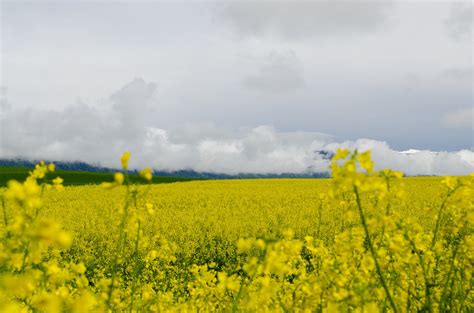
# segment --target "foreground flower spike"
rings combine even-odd
[[[62,186],[64,180],[58,176],[54,179],[53,180],[53,187],[57,190],[62,190],[64,189],[63,184]]]
[[[139,172],[139,175],[143,178],[149,182],[153,181],[152,180],[153,175],[152,174],[153,172],[151,168],[145,168]]]
[[[123,153],[121,157],[121,161],[122,169],[127,171],[129,166],[128,163],[131,157],[131,153],[128,151],[127,151]]]
[[[54,172],[56,167],[55,168],[55,164],[51,163],[49,164],[48,164],[47,168],[48,172]]]
[[[48,167],[45,165],[44,161],[42,161],[38,164],[36,164],[35,169],[31,172],[30,173],[30,177],[34,178],[35,179],[43,179],[48,171]]]
[[[34,169],[24,183],[10,181],[4,194],[0,193],[2,197],[3,215],[5,226],[0,231],[0,312],[54,312],[76,311],[72,308],[81,301],[81,308],[78,312],[91,312],[95,307],[86,308],[83,299],[91,292],[85,289],[90,284],[80,266],[61,257],[71,247],[73,240],[71,234],[49,216],[41,216],[44,195],[43,191],[51,189],[51,185],[46,183],[46,173],[53,172],[55,168],[53,164],[46,165],[42,161]],[[52,182],[55,189],[61,190],[63,180],[57,176]]]
[[[126,181],[126,172],[122,173],[123,172],[116,172],[114,175],[114,181],[113,183],[109,182],[104,182],[100,185],[106,189],[111,189],[115,187],[123,185]],[[129,162],[131,155],[129,151],[125,151],[121,157],[121,162],[123,170],[126,171],[128,168],[128,160]],[[127,182],[128,184],[128,179]]]
[[[124,182],[125,178],[123,173],[119,172],[118,172],[114,174],[114,180],[117,185],[122,185]]]

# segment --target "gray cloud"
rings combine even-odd
[[[8,110],[10,106],[9,106],[7,98],[7,88],[3,86],[0,86],[0,116],[4,111]]]
[[[315,36],[324,37],[335,35],[371,32],[384,21],[385,11],[391,1],[366,1],[362,0],[342,1],[270,1],[260,0],[258,1],[228,1],[218,6],[216,11],[218,17],[229,24],[239,35],[247,37],[270,36],[281,37],[287,39],[296,39]]]
[[[473,106],[468,108],[464,108],[454,111],[448,113],[443,116],[442,122],[448,127],[464,129],[469,129],[474,130],[474,110]],[[474,135],[474,134],[470,134],[474,136]]]
[[[472,42],[451,40],[444,21],[450,13],[451,4],[437,1],[397,1],[392,5],[385,1],[334,1],[330,2],[268,2],[244,1],[219,3],[210,1],[138,1],[67,3],[2,2],[2,85],[8,86],[8,112],[1,116],[0,150],[11,155],[48,153],[54,158],[54,151],[63,151],[59,155],[73,158],[90,152],[99,160],[114,160],[123,149],[141,149],[146,141],[150,151],[158,151],[154,142],[159,141],[163,151],[195,147],[206,138],[221,142],[244,137],[259,125],[273,125],[277,134],[304,131],[310,134],[319,131],[333,134],[344,139],[371,138],[389,142],[393,150],[420,149],[455,151],[472,147],[472,133],[463,128],[446,127],[441,118],[454,110],[472,106],[472,78],[464,71],[472,62]],[[116,88],[133,77],[145,77],[156,85],[138,80],[115,92]],[[195,164],[178,154],[169,161],[184,159],[178,165]],[[190,149],[188,155],[197,155],[197,150]],[[4,136],[6,127],[11,137]],[[294,134],[293,140],[303,140]],[[117,95],[95,101],[111,94]],[[69,106],[78,96],[80,100]]]
[[[458,40],[464,40],[468,41],[472,40],[473,24],[473,7],[471,1],[458,1],[453,3],[451,9],[449,17],[445,20],[445,24],[447,28],[448,32],[453,39]]]
[[[93,105],[81,102],[66,107],[61,110],[47,110],[30,108],[6,111],[1,124],[2,134],[2,139],[0,147],[4,156],[25,156],[33,158],[48,158],[53,159],[60,157],[70,161],[76,158],[82,158],[88,161],[107,160],[112,155],[126,149],[132,142],[143,142],[145,136],[144,129],[149,126],[154,98],[155,85],[147,83],[141,79],[136,79],[114,93],[102,103]]]
[[[249,173],[319,172],[328,170],[328,161],[315,152],[321,150],[335,151],[339,147],[363,150],[371,149],[378,166],[401,170],[411,175],[418,174],[430,175],[437,174],[466,174],[474,171],[474,152],[469,150],[457,152],[437,152],[423,151],[407,154],[394,150],[385,142],[367,139],[340,141],[329,135],[315,132],[281,131],[269,125],[245,128],[218,127],[210,123],[191,123],[165,129],[155,122],[157,101],[155,84],[137,78],[97,105],[80,102],[62,109],[48,111],[31,108],[24,110],[7,110],[2,117],[1,131],[0,157],[23,157],[35,159],[80,160],[118,168],[118,158],[123,151],[130,150],[133,155],[131,166],[135,168],[150,166],[162,170],[190,169],[230,174]]]
[[[244,78],[243,82],[246,87],[264,92],[281,93],[301,88],[305,85],[302,67],[298,59],[293,51],[289,51],[284,53],[273,52],[262,58],[254,58],[253,60],[257,65],[257,73],[248,76]]]
[[[473,83],[473,69],[472,65],[468,67],[460,67],[450,68],[446,70],[443,72],[443,76],[450,79],[462,82],[467,82],[471,84]]]

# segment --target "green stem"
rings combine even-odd
[[[236,296],[234,298],[232,302],[232,306],[231,311],[232,313],[237,312],[238,307],[238,303],[242,294],[244,286],[243,287],[244,283],[243,279],[242,279],[240,284],[239,289]]]
[[[405,232],[405,237],[409,242],[411,245],[413,250],[418,257],[422,270],[424,280],[425,284],[425,290],[426,302],[425,307],[427,308],[428,312],[432,312],[431,299],[431,289],[432,285],[429,279],[428,275],[428,271],[425,265],[424,259],[417,248],[415,242],[407,235],[409,234]]]
[[[25,244],[24,248],[24,252],[22,260],[22,265],[20,271],[21,272],[23,272],[25,270],[26,266],[26,260],[29,254],[29,241],[26,241]]]
[[[387,217],[388,216],[390,215],[391,202],[389,197],[385,212]],[[387,177],[386,180],[387,191],[390,195],[391,188],[390,187],[390,178]]]
[[[454,265],[455,261],[460,245],[459,241],[460,242],[463,238],[462,239],[463,235],[456,244],[454,248],[450,262],[450,266],[445,282],[443,290],[441,297],[441,311],[444,311],[445,307],[445,301],[448,297],[447,296],[449,282],[451,279],[452,274],[454,270],[455,264]]]
[[[134,251],[135,257],[135,262],[136,262],[134,271],[133,275],[132,286],[131,294],[130,311],[131,312],[133,311],[134,297],[135,299],[136,284],[137,276],[139,275],[138,270],[138,258],[139,238],[140,234],[141,226],[140,220],[138,220],[138,225],[136,237],[135,248],[135,253]]]
[[[461,185],[457,185],[456,187],[448,191],[447,195],[443,201],[440,207],[438,214],[437,220],[435,225],[435,229],[433,234],[433,238],[430,247],[430,249],[433,249],[437,240],[437,237],[440,225],[442,214],[450,197],[453,195],[460,186]]]
[[[318,240],[321,240],[320,236],[321,222],[322,215],[321,211],[322,211],[323,200],[320,200],[320,204],[318,208],[318,221],[317,236]]]
[[[2,195],[1,199],[3,212],[3,216],[5,227],[6,229],[8,225],[8,221],[6,208],[4,196]]]
[[[126,200],[124,208],[124,211],[121,222],[119,226],[119,239],[117,243],[117,249],[116,247],[117,252],[113,260],[112,267],[112,278],[110,287],[108,293],[107,303],[107,307],[113,310],[112,305],[112,296],[114,288],[114,284],[116,279],[118,266],[118,260],[121,256],[124,248],[125,234],[125,225],[128,217],[129,197],[130,189],[128,183],[126,186],[127,190],[126,195]]]
[[[360,216],[361,222],[363,226],[370,251],[374,260],[375,266],[376,266],[376,270],[380,280],[394,312],[398,312],[397,308],[386,282],[379,264],[373,244],[371,240],[369,232],[364,213],[362,207],[359,192],[357,186],[354,185],[354,191]]]

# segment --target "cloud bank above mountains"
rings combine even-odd
[[[246,173],[273,174],[288,173],[323,172],[328,170],[328,160],[317,151],[334,151],[340,147],[363,150],[371,149],[378,167],[401,170],[410,175],[460,175],[474,172],[474,152],[470,150],[454,152],[410,151],[402,153],[393,149],[385,142],[368,139],[349,140],[315,132],[281,131],[269,125],[235,128],[209,123],[190,123],[163,128],[159,121],[164,118],[157,109],[156,85],[137,78],[109,97],[92,104],[79,101],[75,104],[58,110],[29,109],[13,109],[3,100],[0,116],[1,135],[0,140],[0,158],[23,157],[33,159],[45,159],[67,161],[79,160],[111,167],[119,167],[118,158],[123,151],[130,150],[133,156],[131,166],[135,168],[150,166],[158,170],[170,170],[189,169],[200,171],[231,174]]]
[[[277,132],[318,131],[336,135],[338,140],[370,138],[388,142],[394,150],[418,149],[440,151],[474,150],[472,119],[473,94],[472,55],[472,1],[340,0],[307,0],[139,1],[90,1],[86,0],[30,1],[7,0],[0,3],[1,53],[0,86],[4,86],[7,95],[0,105],[13,111],[27,110],[20,119],[31,126],[21,126],[18,131],[29,132],[52,133],[51,141],[72,134],[71,143],[93,146],[115,141],[123,116],[128,116],[126,138],[140,137],[144,127],[153,127],[166,130],[171,142],[179,144],[187,141],[175,141],[175,125],[214,123],[219,132],[235,133],[239,139],[241,126],[273,125]],[[137,113],[127,100],[106,98],[97,102],[133,77],[143,77],[157,83],[144,88],[143,94],[158,91],[158,95]],[[55,130],[45,130],[38,122],[46,113],[55,116]],[[77,135],[84,121],[92,121],[82,135]],[[104,142],[88,144],[83,140],[97,137]],[[77,97],[81,97],[73,107],[66,106]],[[110,117],[104,111],[112,112]]]

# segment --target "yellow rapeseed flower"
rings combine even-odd
[[[59,176],[54,179],[53,180],[53,185],[56,190],[62,190],[64,189],[63,184],[62,186],[64,180]]]
[[[198,181],[185,183],[111,188],[125,184],[129,155],[122,158],[124,171],[114,175],[114,181],[105,184],[110,190],[105,192],[96,186],[66,187],[63,193],[50,192],[44,178],[51,168],[40,162],[24,183],[12,181],[0,194],[3,200],[0,206],[0,312],[40,311],[45,312],[135,312],[228,311],[261,312],[285,311],[310,312],[317,308],[323,312],[440,311],[462,312],[473,305],[473,300],[465,294],[472,286],[474,239],[472,232],[474,183],[471,177],[449,178],[444,182],[450,189],[447,194],[440,177],[403,178],[400,173],[389,170],[374,171],[370,153],[344,150],[331,161],[332,180],[286,180]],[[51,184],[62,187],[62,178],[56,178]],[[145,169],[142,174],[152,173]]]
[[[140,176],[146,180],[149,181],[153,180],[152,179],[152,174],[153,172],[151,168],[145,168],[143,169],[139,172],[139,174]]]
[[[123,169],[126,170],[128,169],[129,165],[128,163],[131,157],[131,153],[128,151],[127,151],[123,153],[121,157],[121,164]]]
[[[120,172],[118,172],[114,174],[114,180],[117,185],[122,185],[124,182],[124,178],[125,180],[124,174]]]
[[[47,168],[48,172],[54,172],[55,170],[55,164],[51,163],[49,164],[48,164]]]

